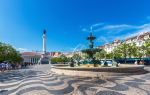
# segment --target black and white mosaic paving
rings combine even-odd
[[[38,66],[39,65],[26,69],[9,71],[2,73],[0,73],[0,95],[150,95],[150,73],[140,75],[122,76],[115,76],[103,79],[94,78],[86,77],[71,77],[62,75],[58,75],[50,71],[50,66],[46,65],[42,65]],[[150,67],[146,67],[146,69],[150,71]]]

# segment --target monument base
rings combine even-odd
[[[47,56],[49,55],[43,54],[42,55],[39,61],[40,64],[49,64],[50,60],[51,59]]]

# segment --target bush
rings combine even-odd
[[[57,58],[52,58],[51,61],[53,63],[63,62],[64,61],[60,58],[59,58],[55,57]]]

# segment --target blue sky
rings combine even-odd
[[[37,50],[39,51],[42,50],[42,40],[41,36],[42,36],[43,29],[47,29],[47,51],[71,51],[75,48],[83,48],[87,47],[88,43],[85,39],[89,34],[89,30],[92,25],[93,27],[93,32],[96,37],[95,45],[98,46],[112,41],[115,39],[122,39],[139,34],[139,33],[146,32],[150,30],[150,0],[0,0],[0,41],[13,45],[16,49],[28,51]]]

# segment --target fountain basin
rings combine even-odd
[[[68,64],[53,64],[53,66],[58,67],[65,67],[70,65]]]
[[[145,73],[144,66],[145,65],[119,65],[119,67],[55,67],[51,69],[54,72],[58,74],[68,75],[73,76],[81,76],[90,77],[105,76],[109,76],[122,75],[126,75],[137,74],[141,74]]]

